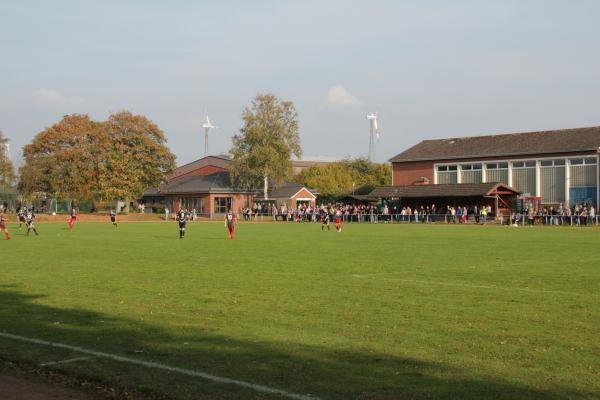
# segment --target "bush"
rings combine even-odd
[[[165,212],[165,207],[163,206],[157,205],[159,206],[152,206],[152,212],[156,214],[164,214]]]

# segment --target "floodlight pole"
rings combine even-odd
[[[208,156],[209,150],[209,146],[208,141],[209,129],[211,128],[205,127],[205,147],[204,152],[205,156]]]
[[[370,161],[373,162],[375,161],[375,151],[374,138],[375,134],[373,124],[371,121],[370,133],[369,150],[369,156],[368,156]]]

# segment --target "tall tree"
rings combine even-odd
[[[102,159],[108,148],[107,138],[102,129],[100,124],[93,121],[86,115],[74,114],[65,116],[61,121],[39,133],[30,144],[26,145],[23,150],[24,163],[20,170],[19,190],[24,194],[49,193],[59,198],[92,199],[99,195],[100,181],[102,177]]]
[[[14,183],[16,178],[13,164],[12,163],[8,156],[8,153],[4,150],[7,149],[9,140],[4,135],[2,131],[0,131],[0,190],[5,190],[11,187]]]
[[[278,186],[292,175],[292,167],[291,160],[292,156],[301,157],[302,150],[300,145],[298,116],[292,101],[284,101],[272,94],[258,94],[253,100],[250,106],[245,109],[242,115],[243,125],[238,135],[233,136],[233,145],[230,151],[233,159],[230,168],[232,182],[247,188],[258,188],[262,183],[264,198],[268,197],[269,182]]]
[[[139,197],[147,188],[157,186],[166,181],[168,175],[175,167],[175,156],[166,145],[167,139],[163,131],[155,124],[144,116],[131,114],[133,113],[124,111],[110,116],[104,125],[109,138],[111,148],[106,160],[106,170],[107,176],[103,183],[103,192],[107,198],[118,198],[126,200],[126,205],[130,204],[129,199]]]
[[[161,184],[175,165],[175,157],[166,146],[166,138],[163,132],[153,123],[145,117],[126,112],[121,112],[111,116],[108,121],[98,122],[93,121],[86,115],[67,115],[58,123],[38,134],[31,143],[24,148],[24,164],[20,171],[19,189],[24,194],[47,193],[63,198],[92,200],[105,199],[128,199],[139,196],[147,188]]]

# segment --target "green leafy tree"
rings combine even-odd
[[[0,190],[6,190],[11,187],[12,187],[16,179],[14,167],[11,161],[8,157],[8,153],[4,151],[7,147],[9,141],[7,137],[6,138],[1,130],[0,132]]]
[[[301,157],[301,148],[299,134],[298,115],[292,102],[282,100],[272,94],[258,94],[253,100],[251,106],[245,109],[242,116],[243,124],[239,134],[233,137],[233,145],[230,151],[233,159],[229,169],[231,175],[232,183],[247,188],[258,188],[262,183],[264,198],[268,198],[268,188],[270,183],[276,186],[281,184],[292,175],[292,156]]]
[[[296,182],[309,187],[318,190],[321,196],[327,198],[333,198],[354,192],[357,194],[368,194],[377,186],[391,184],[391,166],[388,164],[380,164],[371,162],[366,159],[361,158],[350,160],[344,160],[322,166],[312,166],[303,170],[296,177]]]

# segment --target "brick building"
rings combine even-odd
[[[598,197],[599,175],[600,127],[571,129],[430,140],[425,140],[401,153],[389,160],[393,166],[393,186],[412,185],[416,183],[451,184],[501,183],[521,193],[541,197],[544,204],[573,204],[591,200],[596,207],[600,201]]]
[[[171,174],[167,183],[158,188],[150,188],[144,194],[141,200],[149,208],[155,205],[165,206],[172,211],[179,210],[180,208],[195,209],[199,215],[211,217],[215,215],[226,213],[230,209],[239,211],[246,207],[251,207],[254,202],[262,201],[262,192],[258,190],[248,190],[235,187],[231,184],[227,168],[232,161],[227,155],[210,155],[176,168]],[[296,207],[299,202],[307,202],[314,205],[315,197],[313,193],[306,188],[293,184],[287,184],[277,188],[271,188],[269,198],[279,206],[283,204],[289,207]],[[314,164],[306,161],[292,161],[295,172]]]

